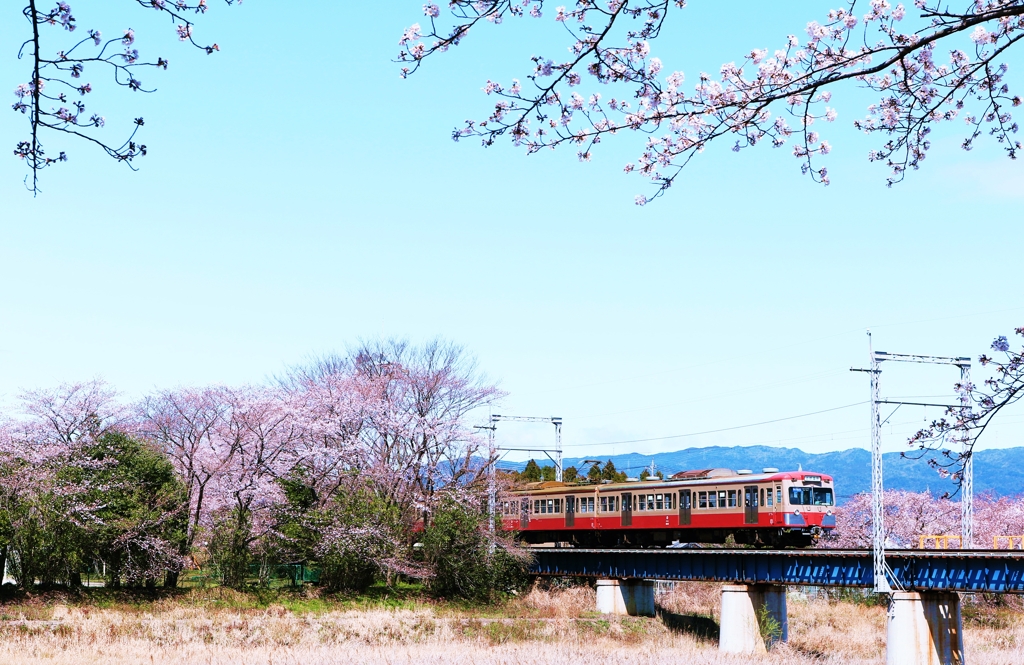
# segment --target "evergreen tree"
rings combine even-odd
[[[521,475],[522,479],[527,482],[537,482],[541,480],[542,476],[542,472],[535,460],[530,459]]]
[[[578,470],[573,466],[563,469],[563,481],[568,483],[575,482],[578,478]]]
[[[588,471],[587,476],[589,482],[595,483],[599,483],[602,478],[601,474],[601,470],[597,464],[593,464]]]
[[[556,480],[556,469],[552,466],[548,465],[541,468],[541,475],[543,481],[552,481]]]

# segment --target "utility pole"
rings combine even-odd
[[[868,372],[870,376],[871,404],[872,501],[872,536],[874,587],[875,593],[892,593],[888,579],[885,558],[885,543],[881,433],[880,404],[894,404],[898,407],[905,405],[969,409],[967,392],[964,386],[969,380],[970,357],[946,357],[874,352],[871,334],[868,330],[870,369],[850,369],[856,371]],[[959,367],[961,375],[960,405],[901,402],[880,399],[879,383],[881,370],[879,365],[884,361],[891,361],[951,365]],[[973,461],[971,455],[966,455],[961,482],[961,504],[962,548],[971,548],[973,529]],[[965,436],[963,443],[965,454],[970,443]]]

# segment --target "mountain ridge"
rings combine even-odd
[[[807,453],[797,448],[783,448],[767,446],[710,446],[647,455],[632,453],[601,457],[602,464],[610,459],[617,469],[635,477],[652,463],[667,476],[682,470],[718,467],[759,470],[766,467],[776,467],[784,471],[799,468],[825,473],[834,477],[837,497],[840,501],[870,490],[871,476],[870,451],[858,448],[824,453]],[[1024,493],[1024,447],[982,450],[974,454],[974,485],[976,494],[991,493],[997,496],[1013,496]],[[898,453],[884,453],[883,458],[884,488],[918,492],[927,490],[937,495],[956,492],[954,481],[942,478],[926,461],[942,453],[933,453],[919,460],[904,458]],[[584,459],[598,459],[593,457],[565,457],[562,465],[580,467]],[[525,466],[525,462],[499,462],[500,468],[521,471]],[[542,466],[551,464],[545,457],[536,461]]]

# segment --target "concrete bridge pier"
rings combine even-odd
[[[639,616],[655,616],[655,584],[653,580],[624,579],[597,579],[597,611],[607,614]]]
[[[749,654],[766,652],[768,647],[775,642],[788,640],[788,627],[786,587],[781,585],[724,585],[722,590],[719,650],[726,653]]]
[[[925,592],[893,592],[888,615],[887,636],[887,665],[963,665],[964,659],[960,597],[955,593]]]

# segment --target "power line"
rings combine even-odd
[[[756,354],[752,354],[719,359],[670,369],[662,369],[652,372],[638,375],[624,376],[589,383],[557,387],[517,394],[518,397],[548,394],[555,392],[563,392],[638,380],[673,373],[720,364],[726,364],[748,359],[762,354],[767,350],[760,350]],[[896,327],[951,320],[1024,310],[1024,306],[1014,307],[935,318],[877,324],[869,328]],[[770,351],[778,351],[847,335],[865,330],[866,326],[856,328],[777,347],[773,347]]]
[[[564,447],[583,447],[647,442],[690,437],[753,427],[807,417],[867,404],[868,400],[846,405],[804,414],[796,415],[767,421],[705,431],[640,439],[581,444],[569,444]]]
[[[674,407],[687,404],[718,399],[725,397],[759,391],[765,389],[798,384],[803,382],[819,380],[840,374],[846,370],[826,370],[808,375],[790,378],[779,381],[733,390],[723,393],[679,401],[670,403],[612,412],[606,412],[577,416],[569,416],[573,421],[583,419],[599,417],[606,417]]]

